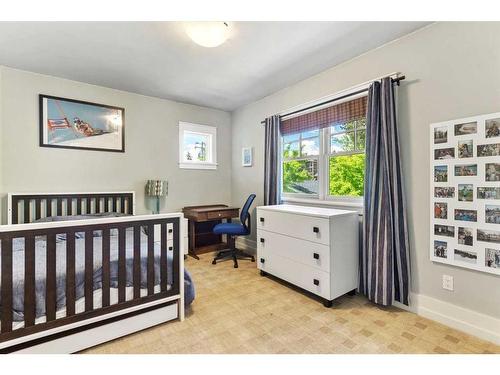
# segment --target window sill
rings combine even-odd
[[[362,208],[364,206],[362,201],[355,201],[333,200],[328,200],[308,199],[302,198],[286,197],[282,197],[282,201],[285,203],[298,203],[311,205],[318,206],[334,206],[341,207]]]
[[[190,169],[209,170],[216,170],[217,168],[217,163],[179,163],[179,168],[184,169]]]

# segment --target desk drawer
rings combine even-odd
[[[330,299],[330,274],[322,271],[316,268],[309,267],[284,257],[274,254],[262,254],[258,250],[258,256],[257,260],[259,269],[311,292],[326,299]]]
[[[329,245],[329,229],[330,223],[328,218],[324,218],[273,211],[257,208],[257,228],[260,229],[293,237],[326,245]]]
[[[259,229],[257,231],[257,245],[259,253],[263,255],[274,254],[293,260],[305,265],[322,270],[328,273],[330,272],[330,248],[325,245],[299,239]]]
[[[207,217],[208,220],[212,220],[229,219],[236,217],[238,217],[238,210],[228,210],[226,211],[220,211],[208,212],[206,213]]]

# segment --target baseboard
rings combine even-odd
[[[500,346],[500,319],[471,310],[424,295],[412,294],[411,310],[419,315],[472,335],[494,343]]]

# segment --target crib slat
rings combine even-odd
[[[112,201],[112,212],[117,212],[117,210],[118,198],[116,197],[111,197]]]
[[[19,219],[18,216],[18,206],[19,202],[17,199],[13,199],[12,208],[12,224],[17,224]]]
[[[154,282],[155,278],[154,269],[154,225],[148,225],[148,234],[147,249],[148,253],[147,258],[147,279],[148,295],[154,294]]]
[[[161,287],[161,291],[163,292],[167,291],[167,284],[168,286],[167,279],[167,224],[162,222],[161,227],[161,244],[160,267],[160,277],[161,279],[160,283]]]
[[[71,316],[75,314],[75,283],[76,285],[75,276],[75,232],[71,230],[66,233],[67,238],[66,243],[66,308],[67,316]]]
[[[109,198],[110,197],[106,196],[104,198],[104,212],[109,212]]]
[[[24,292],[24,315],[25,327],[33,326],[35,323],[35,311],[36,307],[35,296],[35,236],[29,235],[25,237],[25,261]]]
[[[102,230],[102,303],[103,307],[110,306],[110,230],[106,228]]]
[[[90,214],[91,212],[91,200],[90,198],[86,198],[85,201],[85,212],[83,213]]]
[[[81,204],[82,206],[82,200],[81,198],[77,198],[76,205],[77,203],[77,215],[81,215],[82,213]]]
[[[119,302],[125,302],[126,298],[126,293],[125,295],[126,287],[126,263],[125,235],[126,227],[119,227],[118,230],[118,298]]]
[[[141,234],[141,226],[136,224],[134,227],[134,247],[133,270],[133,279],[134,299],[140,299],[141,277],[141,262],[140,258],[141,250],[141,242],[140,238]]]
[[[180,221],[177,217],[173,222],[173,265],[173,270],[172,274],[173,286],[172,293],[178,294],[180,290],[180,280],[183,280],[183,276],[180,275],[180,258],[181,254],[180,247]]]
[[[10,332],[12,331],[12,322],[13,318],[12,309],[12,269],[13,265],[12,256],[12,238],[7,237],[3,237],[1,241],[2,248],[1,253],[1,290],[2,302],[1,329],[1,333]]]
[[[46,259],[46,313],[47,321],[55,320],[56,316],[56,237],[55,233],[48,233],[47,236]]]
[[[62,216],[62,198],[57,198],[57,214],[58,216]]]
[[[24,223],[29,223],[30,221],[30,199],[25,199],[23,200],[24,210]]]
[[[84,289],[85,301],[85,311],[93,311],[93,230],[86,230],[85,233],[85,285]]]
[[[67,198],[66,201],[66,215],[74,215],[73,208],[73,199],[71,198]]]
[[[121,208],[120,212],[122,213],[126,213],[125,210],[125,198],[122,196],[120,199]]]
[[[46,201],[46,216],[48,217],[52,216],[52,200],[51,198],[47,198]]]
[[[41,201],[40,199],[36,199],[35,202],[35,219],[37,220],[41,218]]]

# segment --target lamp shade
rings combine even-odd
[[[165,180],[147,180],[145,188],[145,192],[147,196],[158,197],[167,195],[168,191],[168,182]]]

